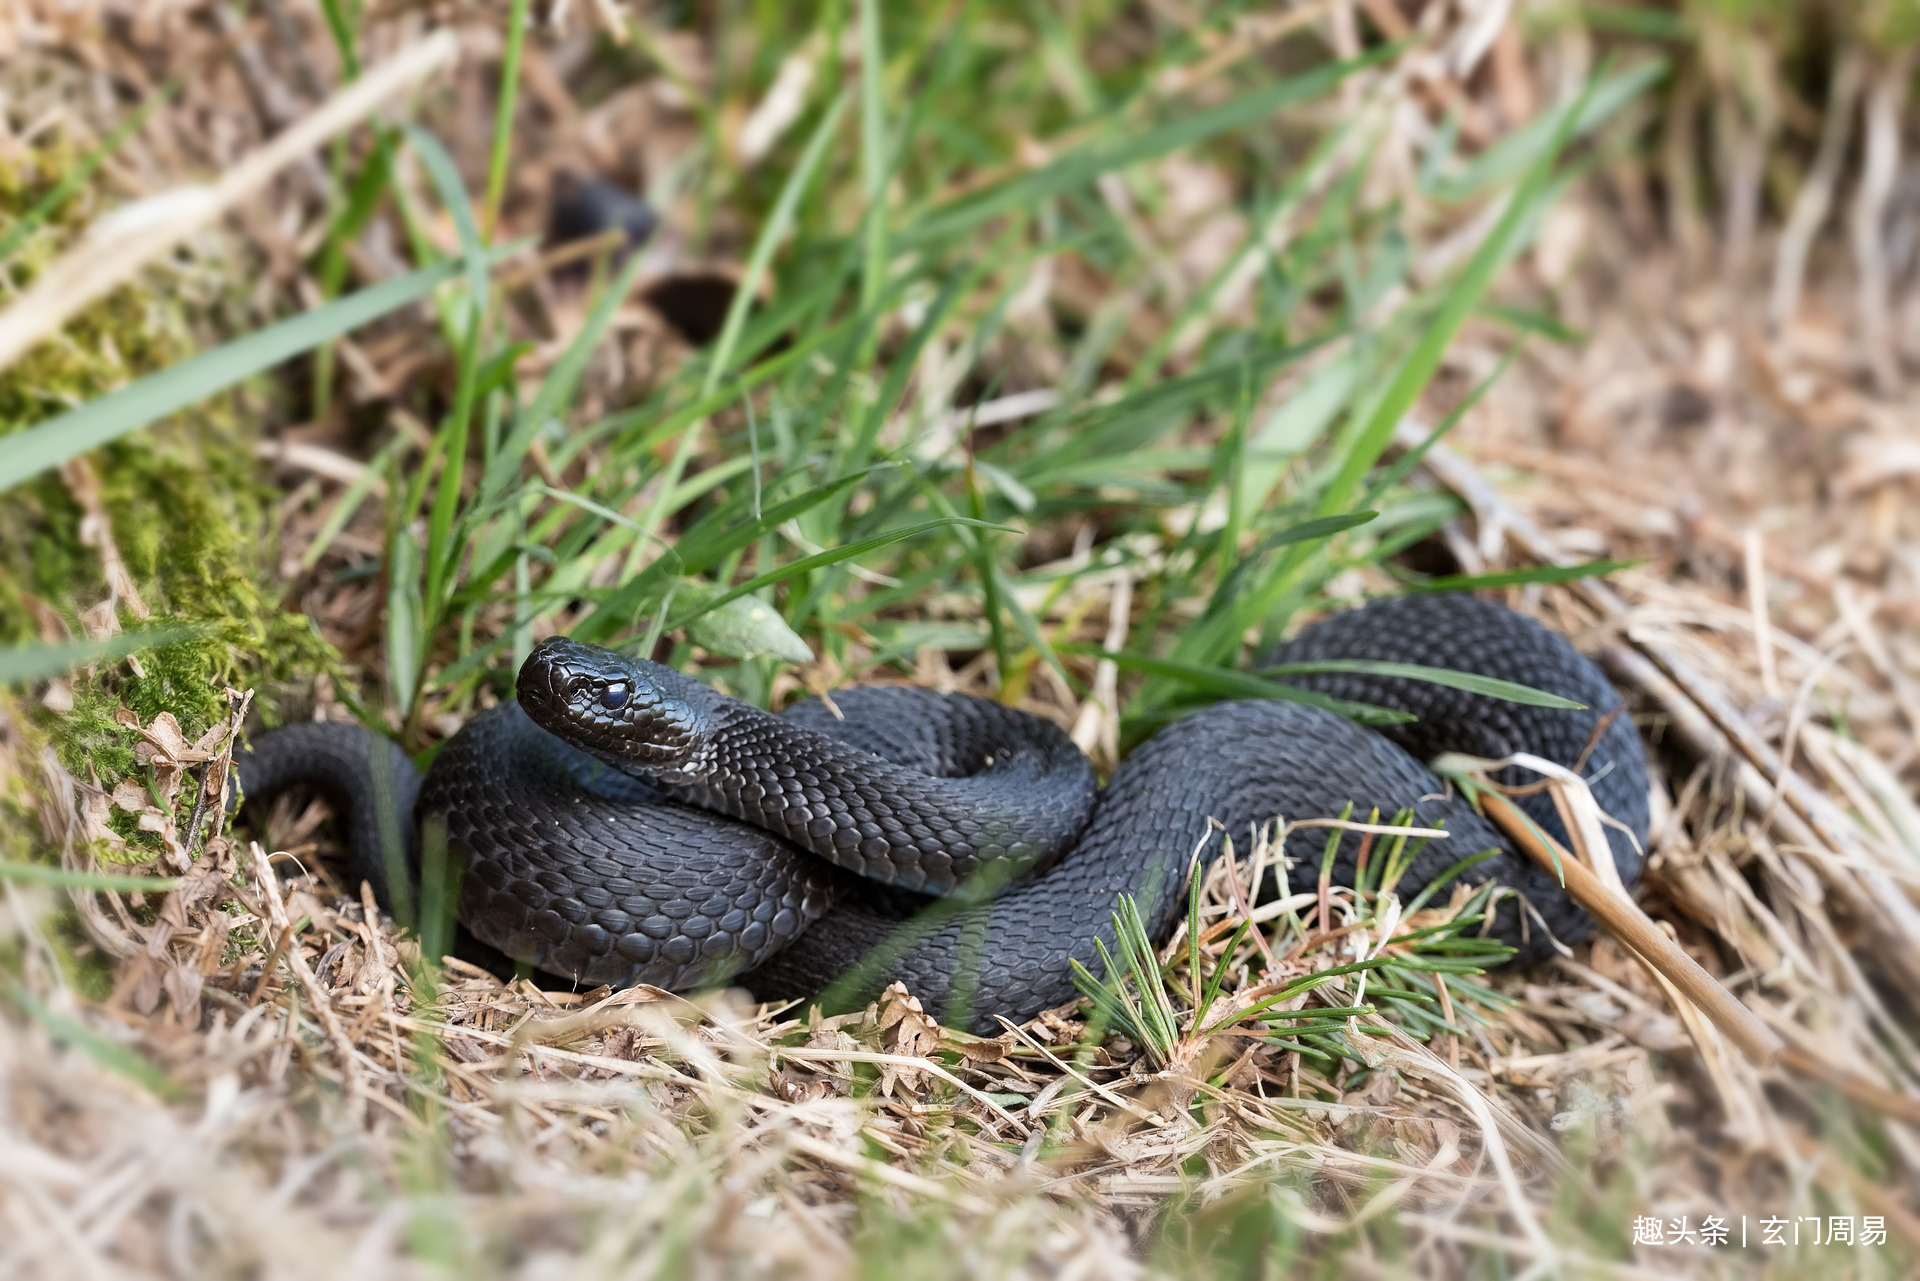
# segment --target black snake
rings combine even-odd
[[[586,985],[650,983],[677,990],[737,979],[765,999],[812,995],[859,967],[861,994],[898,977],[933,1010],[989,1029],[998,1014],[1020,1021],[1072,997],[1069,957],[1093,965],[1097,938],[1112,949],[1116,895],[1131,893],[1156,938],[1171,926],[1189,870],[1271,821],[1413,810],[1415,823],[1448,829],[1414,858],[1398,887],[1407,898],[1468,855],[1497,849],[1468,879],[1497,879],[1531,904],[1499,903],[1489,930],[1530,960],[1590,927],[1550,873],[1527,859],[1422,763],[1445,751],[1497,758],[1521,751],[1582,771],[1615,826],[1607,831],[1622,881],[1636,881],[1649,822],[1644,748],[1603,675],[1562,637],[1504,607],[1465,596],[1414,595],[1337,613],[1262,656],[1263,667],[1362,659],[1443,668],[1502,679],[1583,703],[1584,711],[1537,707],[1396,674],[1316,671],[1283,679],[1315,694],[1411,713],[1413,721],[1369,729],[1319,706],[1273,699],[1214,703],[1166,725],[1132,752],[1100,790],[1088,761],[1057,726],[990,701],[902,686],[855,686],[769,714],[661,665],[557,638],[538,645],[520,671],[517,700],[483,711],[447,742],[422,779],[398,747],[355,725],[311,723],[266,732],[235,762],[251,802],[305,783],[336,805],[358,875],[390,905],[396,885],[416,893],[421,823],[441,824],[459,880],[457,919],[476,940],[512,959]],[[1316,881],[1327,833],[1304,828],[1286,840],[1297,889]],[[1517,802],[1550,835],[1567,840],[1551,798],[1537,790]],[[1350,883],[1360,841],[1341,841],[1334,882]]]

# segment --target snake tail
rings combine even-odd
[[[237,748],[233,760],[241,783],[242,803],[261,805],[295,786],[308,787],[330,806],[342,831],[353,890],[363,881],[371,885],[381,908],[408,920],[419,888],[414,819],[423,782],[421,773],[398,744],[355,723],[307,722],[288,725],[259,736],[251,747]]]

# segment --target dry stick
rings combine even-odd
[[[1827,218],[1848,148],[1854,105],[1860,91],[1863,67],[1859,51],[1848,43],[1837,57],[1813,167],[1797,195],[1780,241],[1768,312],[1768,323],[1775,332],[1783,332],[1798,311],[1806,265],[1813,242]]]
[[[1644,641],[1606,646],[1601,659],[1609,671],[1650,695],[1673,716],[1671,727],[1688,747],[1707,759],[1733,758],[1739,784],[1757,810],[1764,810],[1778,788],[1791,804],[1772,809],[1771,820],[1790,843],[1815,851],[1834,850],[1857,855],[1857,842],[1829,801],[1786,765],[1718,692],[1692,673],[1678,657]],[[1758,1030],[1771,1051],[1759,1063],[1777,1058],[1786,1066],[1834,1086],[1858,1102],[1903,1119],[1917,1120],[1915,1102],[1781,1039],[1692,961],[1628,901],[1628,912],[1650,936],[1650,945],[1697,973],[1716,997],[1703,1001],[1624,933],[1621,939],[1695,1001],[1722,1030],[1753,1057],[1749,1043],[1719,1019],[1721,1011]],[[1883,873],[1864,870],[1867,859],[1857,858],[1854,876],[1827,876],[1859,918],[1878,927],[1883,956],[1920,979],[1920,932],[1907,922],[1915,913],[1898,885]],[[1430,472],[1479,511],[1492,514],[1520,547],[1542,563],[1568,564],[1544,532],[1504,501],[1464,460],[1438,444],[1423,459]],[[1570,585],[1604,616],[1617,619],[1627,614],[1627,604],[1607,586],[1594,580],[1577,580]],[[1575,882],[1598,886],[1598,878],[1582,864],[1563,855],[1567,888],[1582,905],[1611,928],[1610,912],[1584,900]],[[1534,827],[1521,820],[1502,825],[1531,856],[1541,859]],[[1409,419],[1400,425],[1400,442],[1409,445],[1425,440],[1426,429]],[[1506,798],[1489,792],[1490,808],[1513,821],[1515,813]],[[1618,917],[1622,900],[1601,888],[1600,901]]]
[[[328,992],[319,982],[298,946],[290,943],[293,925],[280,892],[276,875],[263,848],[255,841],[250,848],[256,882],[267,907],[269,922],[281,934],[273,952],[282,955],[312,1002],[315,1014],[340,1058],[349,1097],[363,1104],[369,1097],[355,1046],[340,1023]]]
[[[1856,1102],[1920,1127],[1920,1100],[1885,1087],[1843,1066],[1831,1062],[1800,1042],[1808,1034],[1784,1016],[1776,1016],[1772,1022],[1795,1038],[1785,1045],[1782,1061],[1796,1071],[1832,1086]]]
[[[1601,650],[1601,663],[1615,678],[1642,690],[1669,713],[1667,732],[1689,751],[1707,760],[1727,758],[1729,749],[1708,718],[1646,658],[1625,646],[1613,645]],[[1888,900],[1868,894],[1855,876],[1835,876],[1827,883],[1845,898],[1854,917],[1869,925],[1878,924],[1886,943],[1899,927],[1883,919]],[[1821,841],[1796,813],[1782,806],[1768,816],[1788,846],[1815,852],[1821,849]],[[1732,758],[1736,782],[1757,809],[1773,792],[1773,784],[1747,761]],[[1897,1030],[1889,1014],[1874,1001],[1875,1009],[1882,1020]],[[1882,959],[1900,960],[1882,949]],[[1850,965],[1852,958],[1842,951],[1841,959]]]
[[[1627,643],[1605,647],[1601,660],[1616,677],[1650,695],[1688,734],[1690,747],[1707,759],[1735,758],[1737,779],[1755,813],[1766,813],[1777,785],[1785,802],[1771,813],[1774,825],[1788,841],[1814,852],[1847,854],[1855,875],[1840,875],[1827,859],[1812,860],[1827,884],[1845,899],[1854,915],[1875,930],[1880,957],[1901,969],[1909,986],[1920,990],[1920,914],[1886,873],[1873,870],[1847,817],[1802,777],[1790,769],[1729,702],[1678,657],[1655,643],[1629,637]],[[1443,445],[1433,445],[1422,458],[1425,468],[1539,563],[1564,566],[1573,563],[1537,524],[1514,508],[1464,460]],[[1577,579],[1566,585],[1606,619],[1618,623],[1627,619],[1628,605],[1612,588],[1595,579]],[[1422,444],[1430,433],[1424,425],[1409,417],[1398,426],[1397,441],[1408,449]]]
[[[129,279],[142,268],[230,210],[255,197],[278,172],[373,113],[387,99],[411,87],[456,58],[458,44],[452,33],[442,30],[351,83],[309,115],[261,146],[209,185],[181,187],[106,215],[0,317],[0,369],[5,369],[36,344],[58,331],[68,318]]]
[[[1766,586],[1766,565],[1763,535],[1758,527],[1749,527],[1743,541],[1749,605],[1754,633],[1754,641],[1763,691],[1768,698],[1779,699],[1781,691],[1775,659]]]
[[[1772,1065],[1786,1048],[1784,1041],[1661,930],[1630,900],[1608,888],[1597,874],[1530,823],[1504,795],[1488,789],[1480,797],[1488,815],[1520,850],[1549,870],[1558,872],[1570,897],[1637,954],[1700,1010],[1758,1066]]]
[[[1852,241],[1857,270],[1857,297],[1863,354],[1878,391],[1887,396],[1899,390],[1899,365],[1892,326],[1884,236],[1887,209],[1895,191],[1900,163],[1900,114],[1912,65],[1912,50],[1908,48],[1870,77],[1864,108],[1864,156],[1852,221]]]

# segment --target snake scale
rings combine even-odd
[[[1355,659],[1443,668],[1514,682],[1584,704],[1582,711],[1532,706],[1392,673],[1319,670],[1283,678],[1312,695],[1390,708],[1414,719],[1368,728],[1314,703],[1259,699],[1213,703],[1165,725],[1134,750],[1100,789],[1088,759],[1052,724],[987,700],[905,686],[855,686],[769,714],[662,665],[557,638],[538,645],[521,669],[516,699],[480,713],[446,743],[423,778],[396,745],[353,724],[305,723],[263,733],[235,761],[251,804],[304,784],[334,804],[357,876],[390,906],[400,877],[415,892],[422,827],[442,831],[459,878],[457,920],[484,949],[584,985],[649,983],[676,990],[735,980],[766,1000],[810,995],[854,973],[860,994],[899,978],[935,1013],[989,1031],[1001,1015],[1019,1021],[1073,997],[1069,957],[1093,966],[1098,939],[1112,950],[1116,895],[1134,894],[1149,931],[1162,938],[1182,905],[1188,868],[1212,861],[1228,833],[1243,851],[1258,824],[1412,808],[1416,823],[1449,831],[1414,857],[1398,888],[1407,898],[1468,855],[1495,849],[1466,879],[1500,881],[1530,906],[1500,900],[1487,928],[1527,962],[1591,927],[1551,874],[1527,859],[1423,763],[1446,751],[1498,759],[1522,751],[1583,772],[1603,810],[1621,880],[1636,882],[1648,826],[1645,750],[1608,681],[1565,638],[1502,606],[1463,595],[1412,595],[1336,613],[1259,657],[1262,667]],[[1285,841],[1296,890],[1316,882],[1327,833],[1304,828]],[[1538,789],[1516,801],[1548,835],[1568,839],[1551,797]],[[1360,841],[1342,840],[1334,882],[1351,883]]]

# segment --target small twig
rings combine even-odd
[[[1768,314],[1768,325],[1778,333],[1791,323],[1797,311],[1807,262],[1813,242],[1827,218],[1846,155],[1855,103],[1860,91],[1862,67],[1858,50],[1846,43],[1835,65],[1814,165],[1796,196],[1779,244]]]
[[[266,461],[276,462],[349,486],[359,481],[368,472],[368,464],[331,449],[305,442],[282,440],[260,440],[255,446],[255,456]],[[377,475],[368,481],[367,490],[384,499],[387,491],[386,481]]]
[[[291,943],[292,923],[280,893],[277,879],[265,850],[254,841],[250,849],[256,880],[268,910],[269,921],[282,937],[276,943],[276,952],[285,944],[284,957],[312,1003],[315,1014],[340,1058],[350,1097],[365,1101],[367,1094],[356,1049],[341,1025],[327,990],[318,980],[299,947]]]
[[[1747,529],[1744,541],[1744,560],[1749,606],[1753,623],[1754,641],[1763,691],[1768,698],[1777,699],[1781,692],[1774,653],[1766,584],[1765,550],[1762,532],[1756,527]]]
[[[1611,676],[1644,692],[1668,712],[1689,748],[1708,760],[1734,759],[1738,784],[1756,812],[1764,812],[1777,785],[1786,803],[1771,815],[1779,831],[1792,845],[1844,855],[1844,859],[1814,859],[1812,865],[1858,916],[1873,927],[1881,958],[1900,967],[1909,982],[1920,988],[1920,915],[1895,883],[1862,854],[1857,830],[1835,804],[1789,767],[1728,700],[1666,648],[1638,637],[1602,648],[1601,657]],[[1537,563],[1562,566],[1574,563],[1536,523],[1516,510],[1460,456],[1441,443],[1428,449],[1421,462],[1428,472],[1479,511],[1495,515],[1508,539]],[[1626,601],[1605,582],[1583,577],[1565,585],[1607,621],[1624,624],[1630,612]],[[1396,438],[1404,448],[1423,444],[1430,430],[1410,417],[1397,428]],[[1840,875],[1842,864],[1855,874]]]
[[[412,87],[456,58],[459,43],[451,31],[440,31],[346,86],[325,104],[248,155],[212,184],[179,188],[106,215],[73,249],[52,265],[0,317],[0,370],[9,367],[24,353],[60,329],[68,318],[119,286],[151,262],[242,203],[254,198],[281,170],[373,113],[385,100]]]
[[[1920,1101],[1871,1081],[1845,1066],[1834,1063],[1802,1044],[1795,1042],[1784,1045],[1782,1062],[1796,1072],[1834,1087],[1855,1102],[1920,1128]],[[1777,1026],[1792,1028],[1796,1037],[1802,1034],[1787,1019],[1776,1019]]]
[[[1569,896],[1690,1000],[1757,1065],[1766,1066],[1778,1060],[1785,1047],[1783,1040],[1673,941],[1629,899],[1612,891],[1591,869],[1543,833],[1500,793],[1489,788],[1480,795],[1489,817],[1516,846],[1548,870],[1560,873]]]
[[[1899,388],[1898,356],[1895,351],[1884,240],[1887,208],[1895,191],[1900,163],[1900,110],[1905,99],[1913,52],[1907,49],[1871,77],[1864,108],[1865,150],[1852,224],[1852,241],[1856,266],[1861,346],[1869,369],[1881,394],[1894,394]]]

